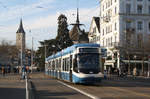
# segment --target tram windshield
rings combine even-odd
[[[82,53],[78,54],[78,67],[80,72],[88,74],[91,73],[89,74],[99,73],[100,69],[99,64],[99,54],[97,53]]]

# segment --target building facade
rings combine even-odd
[[[100,43],[102,46],[107,48],[107,57],[105,63],[105,69],[113,68],[117,68],[120,70],[125,70],[131,73],[135,67],[138,71],[143,73],[145,72],[147,73],[149,68],[147,64],[146,65],[147,61],[146,59],[147,57],[145,53],[143,56],[143,52],[148,54],[148,51],[144,51],[145,48],[144,45],[150,43],[150,0],[100,0],[100,19],[101,17],[100,24],[100,32],[101,30],[100,39]]]
[[[100,22],[100,18],[98,17],[93,17],[92,20],[90,27],[88,38],[89,38],[89,43],[95,43],[100,44],[100,24],[99,26]]]

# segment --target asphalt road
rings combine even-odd
[[[123,80],[119,81],[120,80],[103,80],[101,84],[95,85],[81,85],[73,84],[66,82],[58,80],[45,76],[42,74],[34,74],[36,75],[32,75],[32,80],[35,85],[36,89],[36,93],[37,99],[78,99],[76,98],[81,99],[150,99],[150,83],[146,81],[145,82],[141,81],[143,82],[130,80],[132,81]]]
[[[100,84],[92,85],[79,85],[70,83],[55,79],[51,78],[48,76],[46,76],[42,73],[35,73],[31,75],[30,76],[31,80],[33,83],[36,99],[150,99],[150,84],[149,80],[139,80],[135,80],[125,79],[125,80],[121,78],[122,79],[111,79],[103,80]],[[20,76],[11,74],[13,75],[8,75],[5,77],[0,76],[0,99],[25,99],[25,81],[21,80],[20,81]]]
[[[35,91],[36,97],[36,99],[78,99],[76,98],[81,99],[92,99],[84,95],[77,91],[65,86],[66,85],[61,84],[59,80],[49,78],[45,77],[42,77],[40,74],[37,79],[35,75],[31,77],[32,79],[32,81],[35,87],[36,93]]]

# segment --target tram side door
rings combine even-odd
[[[69,77],[71,83],[72,81],[72,55],[70,55],[70,70]]]

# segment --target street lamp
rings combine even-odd
[[[30,33],[32,38],[32,42],[31,55],[31,74],[33,71],[33,39],[34,39],[32,35],[31,30],[29,30]]]
[[[31,57],[31,74],[33,71],[33,36],[32,38],[32,44]]]
[[[45,61],[47,56],[47,52],[46,47],[49,45],[44,44],[45,52]]]

